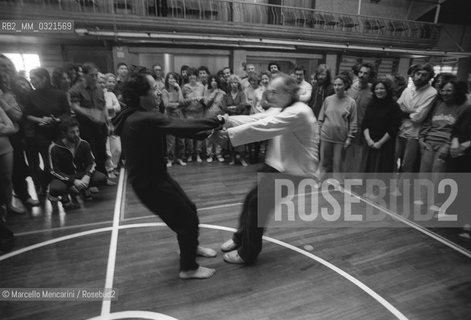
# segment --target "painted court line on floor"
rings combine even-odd
[[[264,236],[264,240],[274,243],[304,255],[305,256],[322,264],[351,282],[373,298],[386,308],[390,312],[395,315],[398,319],[407,320],[407,318],[397,309],[370,288],[354,277],[327,261],[311,253],[279,240],[270,237]],[[0,261],[20,254],[26,252],[52,244],[71,239],[102,232],[135,228],[158,227],[166,227],[166,224],[161,222],[156,222],[154,223],[146,223],[123,225],[117,227],[112,227],[90,230],[50,240],[30,246],[3,256],[0,256]],[[229,227],[205,224],[200,224],[200,228],[205,228],[230,232],[234,232],[237,230]],[[104,304],[101,310],[109,313],[102,314],[102,317],[110,314],[107,303],[106,308]],[[111,306],[111,301],[107,300],[109,303],[109,309]],[[105,288],[113,288],[111,287],[107,287],[105,284]],[[114,265],[113,267],[113,274],[114,272]]]
[[[119,224],[120,219],[122,210],[124,207],[124,203],[126,192],[126,187],[125,187],[127,174],[126,176],[125,172],[125,168],[121,168],[115,205],[114,210],[114,216],[110,244],[107,267],[105,284],[104,289],[113,288],[114,276],[116,261],[117,248],[118,244]],[[111,300],[104,297],[102,303],[101,316],[106,317],[110,315],[111,309]]]
[[[59,231],[73,229],[88,227],[97,226],[103,224],[112,224],[114,220],[108,220],[106,221],[96,222],[92,223],[75,225],[61,227],[44,229],[39,230],[29,231],[19,233],[15,233],[15,236],[22,236],[35,234],[40,233]],[[222,205],[207,207],[199,208],[198,211],[206,211],[210,210],[242,205],[243,203],[238,202],[234,203],[230,203]],[[121,222],[125,222],[138,220],[156,217],[156,215],[153,214],[149,215],[122,219]]]
[[[471,252],[468,250],[441,236],[432,231],[413,222],[392,211],[377,204],[368,199],[366,199],[357,194],[350,191],[344,190],[342,187],[342,192],[343,192],[362,201],[367,204],[379,210],[388,215],[394,219],[403,223],[432,238],[471,259]]]

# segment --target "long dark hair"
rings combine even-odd
[[[315,79],[318,80],[318,75],[323,72],[327,73],[326,74],[326,76],[324,80],[323,87],[329,87],[327,86],[331,85],[332,79],[331,71],[330,67],[326,64],[320,64],[317,68],[315,74]]]
[[[211,87],[211,83],[213,79],[215,80],[217,84],[217,88],[220,89],[220,81],[218,76],[216,75],[210,74],[212,75],[208,75],[207,79],[208,85],[208,89],[209,89],[213,88]]]
[[[174,72],[168,72],[165,78],[165,87],[167,91],[170,91],[169,78],[171,75],[174,78],[177,83],[181,86],[182,82],[181,77],[180,75]]]
[[[454,103],[459,106],[463,104],[467,101],[467,95],[468,91],[467,84],[463,81],[459,81],[455,79],[441,83],[439,90],[440,88],[440,90],[448,83],[452,85],[454,89]]]
[[[393,90],[393,85],[391,80],[385,77],[382,77],[377,79],[376,80],[371,87],[371,90],[373,94],[373,101],[377,102],[377,101],[381,100],[376,97],[375,93],[375,89],[378,84],[383,84],[386,90],[387,95],[386,95],[385,99],[380,99],[388,102],[393,100],[394,93]]]
[[[51,85],[51,78],[49,72],[44,68],[35,68],[30,71],[30,74],[34,75],[46,80],[45,85],[46,83],[46,87],[50,87]]]
[[[122,88],[123,98],[124,101],[128,107],[136,109],[140,107],[140,97],[146,95],[151,88],[146,77],[148,75],[144,73],[131,73],[128,77],[124,84]]]

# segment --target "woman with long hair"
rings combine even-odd
[[[182,89],[184,100],[184,108],[183,110],[185,118],[190,119],[198,119],[203,117],[204,111],[204,107],[202,101],[204,94],[205,87],[199,82],[197,82],[198,76],[197,70],[193,68],[187,69],[188,79],[188,83],[184,84]],[[203,141],[201,141],[194,139],[186,139],[186,152],[188,157],[187,160],[189,162],[193,161],[193,156],[197,162],[202,162],[201,155]]]
[[[107,115],[108,137],[106,143],[106,158],[105,167],[109,178],[116,178],[116,174],[121,154],[121,147],[119,138],[114,133],[113,127],[111,121],[112,119],[121,108],[121,106],[116,96],[113,92],[108,89],[110,87],[108,84],[109,81],[115,81],[115,75],[110,73],[111,74],[103,74],[99,73],[97,82],[98,86],[102,88],[104,93],[105,104]]]
[[[69,100],[65,92],[52,87],[50,76],[47,70],[43,68],[37,68],[30,71],[31,82],[35,89],[30,93],[29,98],[25,107],[25,117],[34,125],[35,135],[28,147],[31,151],[40,154],[44,165],[42,170],[38,161],[30,164],[31,168],[39,178],[41,186],[40,194],[44,194],[50,180],[49,145],[59,137],[58,123],[62,117],[70,114],[70,109]]]
[[[182,104],[184,100],[181,87],[181,78],[177,73],[169,72],[165,78],[165,87],[162,93],[162,98],[165,109],[165,114],[171,119],[183,119]],[[174,161],[182,166],[186,166],[186,164],[183,160],[185,147],[185,139],[171,135],[166,135],[167,149],[167,167],[171,167]]]
[[[24,210],[14,206],[12,200],[13,190],[12,179],[14,167],[14,151],[11,142],[9,138],[19,131],[17,122],[21,117],[22,113],[11,91],[10,75],[0,68],[0,206],[5,206],[8,213],[25,214]]]
[[[365,111],[365,116],[361,128],[366,142],[369,148],[367,152],[365,172],[373,172],[392,173],[394,170],[395,138],[399,128],[401,120],[401,112],[399,107],[393,98],[394,95],[391,80],[384,78],[380,78],[373,84],[372,88],[373,96]]]
[[[209,75],[207,80],[208,82],[208,87],[205,91],[204,98],[204,103],[206,107],[205,117],[210,117],[220,115],[224,113],[224,109],[223,105],[226,94],[220,87],[220,82],[218,77],[214,75]],[[214,156],[220,162],[224,162],[224,158],[221,153],[222,149],[220,142],[215,138],[217,137],[212,136],[206,140],[207,162],[212,162]]]
[[[4,75],[2,84],[3,92],[2,99],[4,103],[4,107],[9,106],[5,110],[8,115],[18,129],[16,133],[8,136],[14,152],[14,163],[12,175],[13,190],[25,207],[38,205],[40,201],[33,200],[29,192],[26,178],[31,174],[24,158],[25,145],[24,144],[24,134],[23,129],[25,129],[24,113],[25,101],[27,99],[31,86],[25,78],[19,77],[15,67],[11,60],[7,57],[0,54],[0,70]],[[25,211],[19,209],[18,213]]]
[[[155,103],[155,81],[152,76],[141,74],[131,74],[123,85],[123,94],[127,107],[120,112],[113,121],[117,133],[121,136],[128,172],[129,181],[141,202],[150,210],[161,218],[177,235],[180,251],[180,269],[179,276],[182,280],[195,278],[202,279],[211,277],[214,273],[215,269],[200,267],[196,261],[196,256],[215,257],[216,251],[201,247],[198,242],[199,222],[196,205],[190,200],[181,187],[168,173],[165,159],[164,136],[170,134],[190,138],[203,138],[208,135],[200,133],[217,128],[224,123],[224,118],[180,119],[170,119],[158,112],[147,111]]]
[[[420,174],[426,178],[430,178],[436,186],[446,170],[446,163],[449,158],[451,142],[452,142],[452,133],[459,114],[466,102],[467,87],[463,82],[459,82],[455,80],[450,80],[446,82],[442,82],[439,92],[439,96],[429,113],[419,132],[419,142],[421,149]],[[436,205],[426,199],[425,194],[421,194],[421,199],[416,199],[415,204],[420,205],[427,201],[429,205]],[[438,209],[434,207],[431,209]]]
[[[455,80],[450,80],[441,84],[439,93],[439,97],[430,112],[426,120],[425,120],[419,133],[419,143],[421,147],[422,154],[420,166],[420,172],[444,172],[446,167],[445,162],[448,158],[449,151],[452,135],[452,131],[459,113],[466,101],[466,94],[467,90],[466,86],[463,82],[459,82]]]
[[[325,99],[319,114],[320,146],[320,157],[321,161],[320,166],[321,178],[328,172],[332,172],[338,174],[344,172],[344,166],[345,150],[349,148],[357,132],[357,113],[356,104],[354,99],[346,95],[346,91],[350,88],[352,82],[348,75],[344,74],[339,74],[334,79],[334,88],[335,94],[327,97]]]
[[[241,85],[241,81],[239,77],[235,75],[229,75],[228,82],[230,90],[226,96],[224,103],[225,103],[224,110],[230,115],[248,115],[250,112],[250,107],[247,102],[247,99]],[[230,165],[234,165],[236,161],[240,162],[242,166],[246,167],[248,165],[245,159],[246,147],[245,145],[235,147],[229,146],[231,157]]]

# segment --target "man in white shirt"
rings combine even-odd
[[[268,111],[248,116],[233,116],[228,118],[227,123],[230,127],[226,133],[232,145],[236,146],[269,139],[264,167],[259,172],[274,173],[280,172],[300,176],[312,176],[316,169],[318,163],[316,148],[316,120],[310,107],[299,101],[298,93],[299,89],[294,79],[285,74],[281,74],[272,81],[272,88],[267,98],[272,105]],[[262,239],[264,228],[258,224],[262,224],[266,217],[270,214],[269,210],[258,213],[258,190],[256,186],[246,196],[241,214],[239,227],[233,238],[222,245],[221,250],[227,252],[224,256],[224,260],[229,263],[244,264],[251,264],[255,262],[262,248]],[[274,202],[267,206],[275,206]]]
[[[312,85],[305,81],[305,70],[303,66],[302,66],[297,65],[294,70],[296,81],[299,87],[300,87],[299,96],[299,101],[306,103],[310,102],[312,91]]]
[[[430,81],[434,75],[433,67],[429,64],[424,64],[411,67],[411,73],[414,85],[404,90],[397,102],[402,110],[404,117],[401,125],[396,143],[396,160],[401,159],[401,172],[417,172],[419,168],[419,147],[418,136],[421,125],[426,118],[437,96],[437,90],[431,86]]]

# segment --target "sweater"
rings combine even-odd
[[[335,143],[344,143],[348,137],[352,139],[354,138],[357,132],[357,111],[355,102],[350,96],[345,96],[339,99],[335,94],[325,99],[319,115],[319,120],[321,127],[320,140]]]
[[[146,188],[156,184],[163,177],[168,176],[165,157],[166,155],[166,149],[164,143],[166,134],[174,135],[183,138],[204,138],[207,136],[199,133],[219,127],[220,123],[216,118],[208,118],[188,120],[189,119],[170,119],[159,113],[146,111],[140,108],[136,109],[127,108],[115,117],[113,122],[116,127],[116,131],[121,137],[122,146],[126,161],[126,165],[130,182],[135,187],[141,187]]]
[[[367,107],[363,121],[362,127],[362,131],[368,129],[370,136],[373,141],[378,141],[387,133],[393,140],[398,132],[401,121],[401,111],[397,103],[393,101],[388,101],[377,99],[373,99]]]
[[[401,95],[397,102],[402,110],[406,115],[406,117],[401,124],[399,136],[409,139],[418,139],[419,131],[422,123],[426,118],[431,107],[437,95],[437,90],[429,84],[421,88],[417,89],[414,87],[406,88]]]
[[[457,119],[460,106],[455,105],[451,106],[447,106],[444,102],[438,101],[436,106],[432,109],[429,116],[422,126],[419,133],[419,138],[421,138],[428,142],[445,143],[449,143],[451,140],[451,136],[454,125]]]

